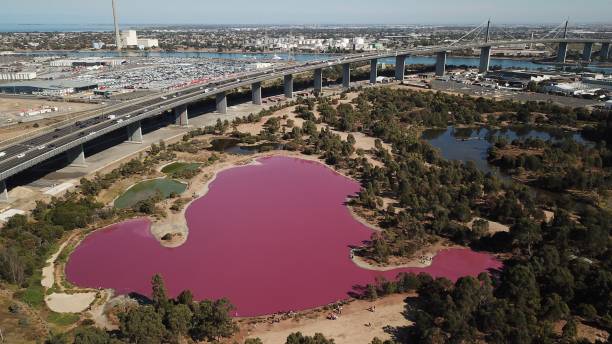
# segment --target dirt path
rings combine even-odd
[[[388,328],[408,326],[412,323],[406,319],[403,313],[405,309],[404,298],[413,295],[405,294],[387,296],[373,302],[361,300],[356,300],[343,307],[342,313],[337,320],[327,320],[328,312],[313,313],[310,317],[298,319],[288,319],[272,324],[265,324],[245,325],[242,331],[242,337],[254,338],[259,337],[265,344],[284,344],[288,335],[297,331],[311,336],[318,332],[329,338],[334,339],[336,344],[351,344],[370,343],[374,337],[384,340],[393,338]],[[371,306],[375,306],[374,312],[368,310]]]
[[[42,274],[41,285],[46,288],[51,288],[55,283],[55,262],[67,244],[71,242],[74,237],[79,234],[77,231],[74,231],[60,246],[56,252],[46,261],[46,265],[42,270]]]

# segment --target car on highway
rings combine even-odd
[[[43,150],[47,147],[45,145],[41,145],[36,148],[39,150]]]
[[[22,154],[18,154],[17,157],[18,158],[20,159],[25,157],[25,153],[20,153]]]
[[[6,152],[0,152],[0,157],[2,157],[6,156]]]

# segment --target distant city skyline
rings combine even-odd
[[[213,2],[198,0],[117,0],[121,25],[158,24],[166,25],[177,24],[193,25],[250,24],[437,24],[478,24],[489,17],[498,24],[556,24],[569,17],[571,22],[580,24],[597,23],[611,24],[612,0],[590,0],[585,2],[573,0],[516,0],[512,1],[498,0],[438,0],[434,1],[394,0],[312,0],[308,1],[270,0],[266,1],[232,0]],[[0,18],[3,26],[14,24],[112,24],[111,0],[56,0],[52,1],[32,0],[3,2]]]

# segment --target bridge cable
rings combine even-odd
[[[565,22],[560,23],[558,26],[554,28],[541,38],[542,39],[544,39],[550,35],[554,33],[556,34],[553,37],[553,39],[557,37],[556,36],[561,32],[559,31],[565,24]]]
[[[452,46],[460,42],[461,40],[470,35],[478,29],[482,27],[487,21],[484,22],[468,32],[457,40],[450,44],[450,46]]]
[[[493,27],[498,29],[503,33],[504,33],[513,40],[520,40],[518,39],[517,38],[506,31],[500,26],[494,25],[492,25]]]

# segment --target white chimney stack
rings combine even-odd
[[[116,4],[116,0],[112,0],[112,5],[114,21],[116,47],[119,52],[121,49],[121,40],[117,13]]]

